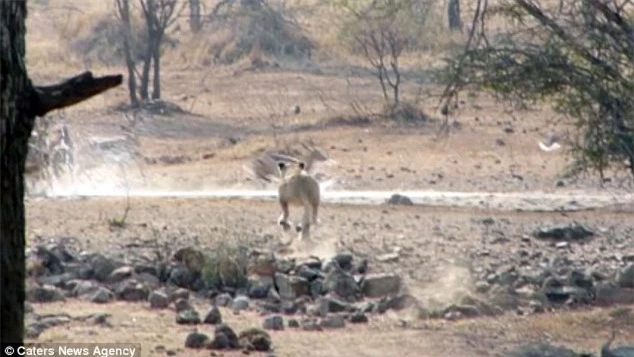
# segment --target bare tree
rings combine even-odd
[[[190,18],[190,29],[195,33],[199,31],[202,27],[201,18],[201,9],[200,0],[189,0]]]
[[[1,314],[0,339],[2,343],[22,343],[24,336],[25,264],[25,218],[24,195],[24,173],[29,141],[36,117],[42,117],[51,111],[73,105],[118,85],[123,81],[121,75],[96,78],[87,72],[56,85],[37,87],[32,85],[25,67],[25,35],[26,1],[22,0],[0,1],[0,69],[2,74],[0,78],[0,165],[0,184],[2,188],[0,199],[0,307]]]
[[[460,0],[449,0],[447,9],[448,21],[448,26],[451,31],[458,31],[462,32],[462,22],[461,17]]]
[[[133,107],[137,107],[139,102],[138,100],[136,78],[136,65],[131,52],[134,46],[130,16],[130,7],[129,0],[116,0],[117,12],[123,28],[123,48],[125,60],[128,72],[128,86],[130,103]]]
[[[421,13],[416,6],[426,6],[427,3],[408,0],[391,0],[387,1],[373,1],[367,6],[357,9],[347,5],[342,5],[351,16],[342,29],[348,38],[353,52],[362,54],[373,69],[379,82],[388,109],[393,110],[400,104],[400,87],[402,83],[402,77],[400,69],[399,59],[407,48],[417,41],[418,33],[416,29],[423,19],[415,19]],[[423,11],[423,17],[427,14]]]
[[[453,99],[463,88],[476,87],[490,90],[500,95],[502,99],[522,104],[544,100],[569,119],[578,129],[570,151],[574,158],[574,172],[581,172],[586,169],[596,170],[602,178],[607,168],[625,169],[634,177],[634,22],[634,4],[629,0],[562,0],[555,6],[534,0],[512,0],[493,7],[485,0],[478,0],[469,38],[464,52],[452,60],[447,68],[449,81],[444,96],[446,100]],[[515,23],[514,27],[494,33],[486,20],[498,15]]]
[[[148,99],[148,94],[150,63],[153,63],[153,84],[152,99],[161,99],[160,72],[161,47],[163,43],[166,29],[174,23],[183,9],[185,4],[178,6],[178,0],[140,0],[140,2],[146,22],[146,26],[148,33],[148,45],[143,67],[141,89],[141,95],[143,99]]]

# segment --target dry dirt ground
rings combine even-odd
[[[259,150],[279,148],[310,139],[324,148],[339,165],[323,170],[337,182],[332,189],[395,190],[411,189],[461,191],[588,193],[619,197],[631,191],[631,184],[612,175],[602,188],[595,176],[570,180],[561,176],[568,161],[565,150],[545,153],[536,144],[551,130],[562,132],[568,129],[550,109],[510,110],[481,92],[466,97],[452,117],[449,136],[437,136],[442,115],[435,109],[441,87],[427,82],[424,74],[415,76],[403,90],[431,118],[423,123],[397,123],[382,119],[350,120],[380,108],[381,98],[376,81],[368,74],[359,74],[340,64],[254,72],[219,66],[179,65],[178,56],[168,52],[163,74],[163,98],[190,112],[159,115],[145,113],[134,120],[114,108],[127,100],[127,89],[122,86],[63,112],[77,142],[85,143],[93,136],[133,135],[135,161],[100,166],[104,158],[93,154],[84,158],[97,166],[94,172],[60,186],[64,191],[102,181],[101,186],[172,190],[208,190],[216,188],[261,188],[265,186],[249,180],[242,168]],[[530,253],[555,249],[546,242],[520,247],[521,238],[542,225],[581,222],[599,233],[590,243],[572,248],[569,258],[601,261],[617,254],[634,255],[632,239],[633,205],[632,201],[616,206],[577,212],[512,212],[490,208],[464,209],[412,206],[326,204],[321,210],[321,223],[315,230],[315,247],[295,247],[300,253],[327,256],[344,249],[369,259],[371,269],[397,272],[405,277],[409,291],[424,304],[455,299],[472,291],[471,269],[504,262],[504,257],[528,248]],[[28,246],[53,237],[70,237],[82,249],[113,254],[152,254],[149,242],[158,238],[178,246],[192,244],[208,249],[221,240],[236,240],[254,247],[271,248],[287,238],[275,224],[279,212],[276,203],[235,200],[131,198],[126,228],[112,228],[109,221],[124,214],[126,198],[34,199],[27,202]],[[276,356],[500,356],[515,344],[528,340],[546,341],[596,353],[608,337],[612,307],[518,317],[511,312],[502,317],[470,319],[456,322],[419,320],[414,310],[371,317],[368,325],[327,332],[282,331],[272,333]],[[99,311],[112,314],[112,327],[95,327],[76,323],[46,330],[37,341],[66,342],[141,342],[144,356],[161,356],[168,350],[180,355],[210,355],[182,348],[190,328],[174,324],[173,311],[155,312],[143,304],[115,302],[106,306],[74,301],[33,305],[37,313],[65,312],[75,316]],[[82,57],[64,50],[67,39],[50,35],[59,32],[62,22],[67,33],[77,20],[73,11],[63,12],[62,1],[31,2],[28,26],[28,66],[35,83],[52,83],[81,69]],[[226,321],[237,328],[261,324],[261,318],[254,313],[233,314],[223,310]],[[616,344],[634,341],[633,319],[625,317],[617,321],[619,336]],[[92,2],[68,2],[95,17],[109,10]],[[398,262],[382,263],[375,258],[398,247],[402,248]],[[95,73],[124,73],[124,68],[93,65]],[[613,243],[614,236],[630,238],[617,248]],[[299,114],[291,113],[294,105],[302,107]],[[496,231],[508,238],[500,244]],[[364,110],[352,112],[350,102]],[[482,223],[486,218],[493,218],[493,226]]]

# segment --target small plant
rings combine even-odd
[[[203,279],[207,286],[212,286],[217,288],[226,287],[236,288],[246,287],[247,283],[247,271],[249,262],[247,248],[234,242],[220,242],[205,259],[202,271]]]
[[[117,228],[121,229],[126,227],[127,223],[126,223],[129,212],[131,208],[129,195],[127,196],[126,205],[123,215],[119,217],[114,217],[112,218],[108,221],[110,228]]]

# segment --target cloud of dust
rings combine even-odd
[[[415,283],[410,281],[406,283],[408,293],[412,295],[419,303],[419,307],[431,310],[439,309],[453,303],[460,303],[460,300],[466,296],[471,294],[473,290],[473,280],[468,268],[459,264],[449,262],[438,267],[429,280],[423,283]]]

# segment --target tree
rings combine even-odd
[[[153,84],[152,99],[161,99],[160,72],[161,47],[164,41],[165,33],[166,29],[174,23],[183,9],[183,5],[177,8],[178,0],[140,0],[141,5],[148,33],[148,43],[146,55],[144,60],[141,85],[141,96],[143,100],[148,100],[148,94],[150,63],[153,63]]]
[[[550,6],[535,0],[508,0],[495,7],[489,7],[486,0],[478,0],[469,38],[463,54],[449,60],[447,71],[449,81],[444,94],[445,101],[453,99],[464,88],[482,88],[500,95],[501,99],[524,105],[531,102],[543,101],[553,106],[556,111],[565,115],[577,128],[570,152],[574,159],[573,172],[596,171],[603,178],[606,169],[626,170],[634,177],[634,71],[634,19],[632,15],[634,4],[628,0],[563,0]],[[515,24],[508,29],[494,33],[487,21],[498,16]]]
[[[25,0],[0,1],[0,88],[0,184],[2,188],[0,192],[0,310],[1,314],[0,339],[1,343],[22,343],[24,334],[25,264],[24,172],[29,140],[36,116],[41,117],[53,110],[73,105],[120,84],[123,80],[121,75],[94,78],[90,72],[84,73],[56,85],[36,87],[32,85],[25,67],[25,20],[27,13]]]
[[[429,2],[409,0],[397,0],[375,1],[368,2],[362,2],[359,7],[359,2],[342,2],[338,4],[346,10],[346,18],[341,31],[352,52],[362,54],[373,69],[381,87],[386,106],[391,111],[398,107],[400,100],[400,88],[402,81],[399,60],[404,51],[416,43],[429,8]]]
[[[460,5],[460,0],[449,0],[447,9],[448,21],[448,25],[450,30],[454,31],[458,31],[462,32],[462,25]]]
[[[190,29],[195,33],[199,31],[202,27],[201,18],[201,9],[200,0],[189,0],[190,16]]]
[[[137,94],[136,73],[136,67],[134,59],[131,52],[134,47],[132,32],[132,28],[130,16],[130,7],[129,0],[116,0],[117,12],[123,28],[123,48],[126,66],[128,71],[128,86],[130,103],[133,107],[137,107],[139,103]]]

